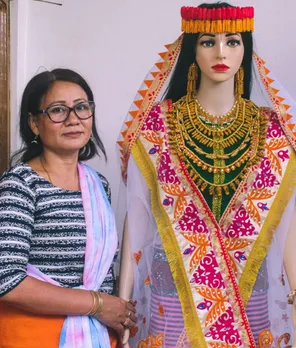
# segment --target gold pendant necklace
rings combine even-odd
[[[198,114],[201,119],[206,123],[208,123],[214,126],[219,125],[229,124],[230,123],[235,119],[236,115],[236,111],[238,107],[238,101],[236,100],[234,104],[230,110],[227,113],[220,116],[212,114],[205,110],[197,99],[195,99],[195,101],[197,105]]]
[[[201,112],[196,100],[187,101],[185,97],[173,104],[171,111],[167,115],[167,120],[169,131],[169,137],[168,141],[172,152],[178,156],[183,162],[190,176],[197,186],[203,191],[208,187],[210,195],[222,195],[222,190],[229,195],[229,189],[235,190],[240,182],[245,176],[251,166],[259,161],[264,152],[266,121],[255,104],[248,100],[240,99],[227,114],[227,117],[232,120],[231,124],[226,126],[216,126],[211,128],[202,121],[200,116],[206,119],[208,115]]]
[[[43,159],[42,161],[41,156],[39,156],[40,163],[43,169],[47,175],[50,183],[53,184],[52,180],[49,173],[46,169],[43,163]]]

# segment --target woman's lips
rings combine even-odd
[[[70,133],[65,133],[64,136],[72,138],[77,138],[83,134],[82,132],[68,132]]]
[[[220,71],[222,72],[226,71],[230,69],[227,65],[223,64],[218,64],[214,66],[212,66],[212,69],[216,71]]]

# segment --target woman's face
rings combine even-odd
[[[202,78],[206,78],[214,82],[220,83],[228,80],[234,76],[240,67],[244,56],[244,47],[241,35],[240,33],[219,33],[215,34],[209,33],[201,33],[197,41],[196,50],[196,61],[201,70]]]
[[[72,110],[66,120],[60,123],[55,123],[44,113],[37,116],[31,116],[30,121],[31,128],[34,133],[39,135],[44,146],[44,148],[56,153],[68,155],[69,154],[78,153],[80,149],[84,147],[90,139],[93,121],[93,117],[82,120],[77,117],[73,110]],[[83,89],[78,85],[74,83],[61,81],[56,81],[43,97],[41,101],[40,110],[44,110],[50,107],[54,106],[54,112],[58,113],[62,109],[58,106],[67,106],[72,108],[76,106],[77,104],[88,101],[87,95]]]

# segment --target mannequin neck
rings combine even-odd
[[[226,81],[222,82],[215,82],[202,75],[200,86],[197,92],[197,98],[199,102],[206,111],[214,115],[220,116],[226,114],[233,106],[236,100],[234,92],[234,77]]]

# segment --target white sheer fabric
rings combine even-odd
[[[130,348],[138,347],[139,338],[143,339],[151,335],[156,336],[157,332],[163,332],[165,337],[163,343],[158,345],[164,347],[190,347],[184,327],[183,316],[177,292],[165,254],[155,220],[152,214],[150,192],[144,179],[132,155],[128,157],[126,188],[123,183],[120,192],[120,196],[126,195],[126,210],[120,205],[120,211],[127,211],[131,250],[134,260],[143,257],[145,261],[138,264],[134,261],[134,278],[133,297],[137,302],[137,310],[139,314],[138,331],[131,334]],[[273,341],[278,343],[278,348],[285,338],[284,334],[291,335],[291,343],[293,338],[291,307],[287,305],[286,297],[290,290],[283,264],[283,255],[286,237],[294,209],[296,193],[295,191],[289,202],[274,235],[273,241],[260,270],[253,291],[246,309],[255,339],[259,345],[257,333],[261,332],[261,327],[272,331]],[[258,57],[254,53],[253,72],[253,84],[251,98],[258,106],[265,106],[272,107],[276,112],[287,137],[293,146],[295,146],[294,128],[287,126],[287,121],[296,124],[296,103],[269,70],[258,61]],[[162,88],[156,97],[155,102],[160,101],[173,73],[174,67],[167,76]],[[171,303],[171,313],[161,313],[162,309],[158,304],[166,301],[167,304]],[[256,300],[266,307],[262,311],[256,307]],[[265,336],[261,337],[267,343],[270,338],[267,331]],[[151,72],[155,72],[154,66],[146,79],[151,79]],[[284,274],[285,285],[282,284],[282,274]],[[140,91],[148,87],[142,85]],[[147,115],[149,111],[141,109]],[[130,114],[127,121],[131,121]],[[135,100],[139,99],[138,93]],[[158,314],[158,320],[154,317]],[[267,319],[268,323],[262,322]],[[132,337],[136,334],[136,338]]]

